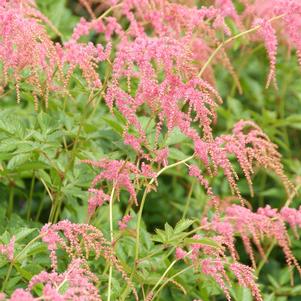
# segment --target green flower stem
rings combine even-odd
[[[10,186],[9,197],[9,201],[7,214],[8,218],[10,218],[13,211],[14,205],[14,186],[12,183]]]
[[[167,170],[187,162],[194,158],[194,155],[191,156],[185,159],[170,165],[166,166],[159,171],[156,175],[156,177],[153,177],[148,184],[144,191],[144,192],[138,214],[137,226],[136,233],[136,239],[135,258],[135,266],[137,265],[139,258],[139,254],[140,234],[140,230],[143,210],[146,199],[146,197],[149,191],[151,186],[160,175]]]
[[[182,219],[185,219],[189,208],[190,203],[193,190],[194,186],[196,182],[194,178],[192,183],[191,183],[187,198],[186,197],[186,202],[184,210],[182,217]]]
[[[237,39],[241,37],[256,31],[260,29],[262,27],[261,25],[257,25],[248,30],[244,31],[233,36],[222,42],[219,45],[213,52],[209,58],[203,66],[198,75],[198,77],[201,77],[202,76],[204,72],[211,63],[212,61],[215,57],[220,51],[223,48],[228,44]],[[286,14],[283,14],[276,16],[266,21],[268,22],[272,22],[279,19],[283,18]]]
[[[166,166],[159,171],[156,175],[157,176],[153,177],[147,185],[144,191],[141,202],[138,214],[137,224],[136,231],[136,235],[135,256],[134,265],[130,278],[131,280],[136,270],[139,258],[139,254],[140,234],[140,230],[142,218],[142,214],[147,195],[149,191],[151,186],[161,174],[167,170],[187,162],[194,158],[194,154],[189,157],[183,160],[177,162],[173,164]],[[122,295],[121,296],[120,300],[125,300],[126,297],[128,293],[129,288],[128,285],[127,285]]]
[[[35,183],[35,171],[33,171],[33,173],[31,181],[29,196],[28,198],[27,209],[26,218],[28,222],[30,220],[32,204],[33,195]]]
[[[175,259],[169,266],[162,275],[158,281],[152,289],[149,294],[153,294],[154,292],[164,279],[168,273],[172,268],[179,260],[177,259]],[[164,286],[160,286],[162,287],[153,295],[152,299],[153,301],[155,297],[158,293]],[[189,256],[187,255],[191,254],[192,250],[189,252],[188,252],[186,256]],[[166,283],[167,284],[171,279],[170,277]],[[176,277],[175,275],[174,277]]]
[[[166,280],[164,282],[156,292],[156,293],[153,294],[152,300],[156,300],[155,299],[157,296],[166,285],[175,278],[180,275],[184,273],[192,268],[192,266],[189,266],[184,269],[178,272],[170,277]]]
[[[114,185],[111,192],[109,204],[109,213],[110,231],[110,236],[111,242],[112,244],[114,239],[113,228],[113,204],[115,189],[115,185]],[[111,299],[111,294],[112,276],[112,264],[111,264],[109,269],[109,273],[108,290],[108,295],[107,300],[110,301]]]

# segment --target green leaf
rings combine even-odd
[[[103,119],[114,131],[120,135],[124,134],[123,133],[123,129],[121,125],[117,122],[114,120],[107,118],[103,118]]]
[[[38,229],[35,228],[21,228],[15,235],[14,233],[17,242],[20,241],[31,234],[32,233]]]
[[[181,219],[176,225],[174,231],[176,233],[180,233],[182,232],[191,226],[194,222],[194,220],[186,219]]]
[[[198,244],[207,245],[212,247],[219,248],[221,247],[217,242],[211,239],[207,238],[194,239],[192,238],[187,238],[185,239],[184,240],[184,245]]]
[[[8,163],[7,168],[13,170],[11,169],[15,169],[19,166],[25,163],[29,160],[30,160],[31,155],[30,153],[27,153],[23,154],[19,154],[14,156]]]

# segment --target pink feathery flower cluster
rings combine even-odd
[[[14,253],[15,241],[15,236],[13,236],[7,245],[3,244],[0,244],[0,254],[1,254],[7,257],[9,261],[12,261],[14,257]]]
[[[133,182],[132,176],[137,179],[140,174],[140,170],[132,163],[126,161],[120,160],[113,160],[103,159],[99,161],[95,161],[85,160],[83,162],[91,165],[98,168],[101,168],[102,170],[94,179],[92,183],[92,189],[100,182],[105,180],[113,184],[113,185],[118,196],[122,188],[128,191],[131,197],[137,205],[137,200],[135,188]],[[101,192],[98,193],[103,197],[107,198],[107,195],[105,195]]]
[[[132,217],[132,216],[128,214],[129,215],[125,215],[120,222],[119,220],[118,222],[119,228],[120,230],[124,230],[128,227],[128,223],[131,221]]]
[[[261,301],[263,300],[258,287],[257,286],[255,280],[254,270],[246,265],[239,263],[235,260],[232,264],[227,260],[223,249],[214,247],[206,246],[198,243],[191,245],[191,256],[185,251],[177,247],[176,254],[177,259],[192,260],[195,270],[213,278],[223,291],[228,301],[232,300],[230,294],[229,286],[231,288],[231,282],[227,271],[232,272],[241,286],[249,288],[256,301]],[[219,237],[212,237],[218,243],[222,242]],[[195,235],[193,239],[199,239],[200,235]]]
[[[256,266],[254,251],[252,245],[255,245],[260,255],[265,259],[265,252],[262,246],[261,241],[265,238],[269,238],[276,241],[283,250],[288,266],[296,267],[301,276],[301,269],[299,264],[289,247],[290,243],[285,223],[287,223],[296,231],[296,227],[301,227],[301,208],[296,209],[285,207],[279,211],[268,206],[258,209],[257,212],[253,212],[249,209],[238,205],[231,205],[226,208],[223,214],[215,214],[210,222],[206,218],[202,220],[202,227],[205,235],[217,243],[217,246],[204,245],[196,241],[202,237],[198,234],[193,236],[197,243],[192,244],[189,252],[179,247],[176,250],[175,255],[178,260],[192,260],[195,269],[200,271],[204,274],[212,277],[217,282],[224,292],[228,300],[231,300],[229,288],[231,285],[227,270],[233,273],[241,286],[248,287],[256,300],[261,301],[262,299],[260,292],[255,282],[254,270]],[[245,249],[252,263],[252,268],[238,262],[239,256],[235,248],[235,238],[238,234],[241,238]],[[227,255],[227,251],[231,256],[231,261]]]
[[[98,188],[95,188],[100,182],[102,185],[104,180],[108,183],[111,183],[114,189],[114,193],[119,197],[121,189],[125,189],[130,195],[130,197],[135,203],[137,206],[137,198],[136,193],[135,184],[140,177],[147,178],[156,178],[156,173],[152,169],[150,165],[143,162],[142,161],[140,169],[137,166],[130,162],[122,160],[115,160],[103,159],[98,161],[85,160],[81,161],[90,165],[101,169],[102,171],[93,179],[92,184],[92,188],[89,189],[89,192],[93,193],[93,196],[89,198],[88,204],[88,209],[90,217],[94,213],[96,208],[100,206],[106,201],[110,201],[110,196],[104,192],[102,187]],[[166,160],[166,156],[164,151],[160,158],[160,162]],[[158,157],[157,160],[158,163]]]
[[[48,249],[50,252],[51,265],[54,273],[58,267],[58,260],[56,252],[59,249],[66,251],[72,261],[79,259],[83,261],[87,260],[92,252],[96,259],[97,257],[102,256],[120,272],[123,278],[132,290],[136,300],[138,300],[137,292],[130,279],[120,263],[114,254],[114,252],[111,243],[105,239],[102,232],[94,226],[87,224],[76,224],[64,219],[56,224],[47,224],[43,226],[40,232],[43,242],[47,244]]]
[[[89,197],[88,204],[88,212],[89,216],[92,216],[97,208],[102,206],[105,201],[109,201],[110,200],[110,196],[104,193],[103,190],[100,189],[90,188],[88,191],[93,195]]]
[[[95,285],[97,278],[89,269],[85,261],[78,259],[74,259],[69,265],[66,271],[60,274],[54,271],[50,273],[44,271],[33,277],[30,281],[27,289],[17,289],[12,295],[9,301],[18,301],[23,300],[27,301],[42,300],[63,301],[72,300],[76,300],[80,301],[84,300],[89,301],[97,301],[101,300],[97,287]],[[42,296],[38,297],[33,297],[30,292],[38,284],[43,284]]]
[[[252,246],[252,241],[263,258],[266,256],[261,244],[261,238],[266,237],[273,238],[283,250],[288,266],[295,266],[301,275],[301,269],[299,264],[289,247],[289,237],[285,225],[285,221],[295,228],[301,224],[298,224],[300,217],[300,210],[285,207],[279,212],[269,206],[263,208],[259,208],[257,212],[253,212],[249,209],[238,205],[233,205],[225,209],[225,215],[222,217],[215,216],[211,223],[208,223],[208,229],[213,230],[222,237],[222,242],[229,250],[231,255],[234,259],[238,259],[234,244],[235,239],[233,235],[237,234],[241,237],[246,251],[249,256],[254,268],[256,267],[254,252]]]
[[[300,66],[301,64],[301,21],[301,4],[299,0],[244,0],[245,4],[245,10],[242,14],[242,16],[246,21],[252,19],[255,26],[260,26],[259,32],[263,39],[266,47],[270,62],[270,70],[267,82],[267,88],[272,80],[276,83],[275,73],[276,57],[278,43],[276,31],[280,39],[288,44],[289,48],[295,48],[296,50]]]
[[[3,65],[3,70],[0,85],[7,86],[11,74],[15,83],[18,103],[20,100],[20,85],[23,80],[31,85],[36,109],[37,109],[39,97],[44,97],[47,107],[49,92],[60,89],[57,84],[66,89],[69,80],[74,70],[78,67],[91,88],[101,88],[101,82],[97,70],[99,63],[108,59],[111,51],[111,44],[109,40],[113,32],[120,30],[120,26],[113,17],[106,24],[100,20],[96,20],[90,23],[82,20],[75,28],[71,39],[63,44],[52,42],[45,29],[45,24],[49,26],[56,34],[60,35],[51,23],[36,7],[33,1],[18,1],[11,0],[0,2],[0,61]],[[89,34],[90,30],[94,30],[97,33],[105,33],[107,40],[107,45],[105,49],[101,44],[94,45],[92,42],[86,43],[78,42],[81,36]]]
[[[237,173],[234,169],[228,157],[230,154],[235,155],[246,179],[248,181],[251,193],[253,195],[252,182],[251,177],[254,172],[253,167],[255,163],[276,173],[281,179],[288,193],[294,188],[284,173],[280,155],[277,150],[277,146],[270,141],[269,139],[255,123],[248,121],[239,121],[234,127],[231,135],[223,135],[218,137],[211,141],[207,142],[200,139],[196,140],[195,145],[195,154],[209,170],[209,175],[216,175],[219,167],[222,169],[230,185],[231,191],[235,194],[243,201],[236,183],[238,179]],[[209,186],[208,182],[200,173],[196,171],[196,167],[190,167],[190,174],[198,178],[200,182],[205,188],[209,196],[213,197],[212,189]],[[210,170],[210,165],[214,165],[212,170]]]
[[[20,100],[20,84],[22,79],[34,86],[33,93],[36,106],[38,94],[47,96],[51,85],[51,81],[55,71],[56,66],[60,65],[57,56],[55,46],[48,36],[43,25],[38,22],[37,17],[40,21],[42,19],[38,17],[42,14],[33,6],[33,1],[12,1],[0,1],[0,37],[1,41],[0,48],[0,60],[3,65],[2,79],[0,85],[7,86],[11,71],[16,84],[17,97],[18,103]],[[44,84],[41,80],[45,81],[45,88],[43,88]]]
[[[72,259],[79,258],[88,258],[90,253],[94,252],[96,257],[103,256],[110,261],[113,257],[111,245],[104,237],[101,231],[91,225],[85,224],[74,224],[67,220],[63,220],[56,224],[47,224],[43,226],[40,232],[43,241],[47,244],[50,255],[53,270],[57,270],[57,257],[56,252],[59,248],[65,250]]]
[[[203,130],[205,139],[210,139],[212,135],[211,125],[216,119],[215,109],[222,101],[217,92],[205,81],[193,76],[193,66],[188,63],[190,54],[185,47],[186,42],[167,37],[158,38],[138,37],[133,42],[125,41],[119,44],[119,50],[113,64],[113,76],[112,81],[108,88],[105,99],[111,111],[114,104],[126,119],[127,123],[125,130],[126,143],[131,145],[143,159],[151,160],[151,156],[157,150],[160,136],[166,129],[170,133],[173,129],[178,128],[186,135],[193,140],[199,137],[197,132],[192,125],[196,123]],[[140,111],[146,108],[150,116],[156,119],[156,131],[155,140],[150,144],[147,138],[146,132],[142,127],[138,117]],[[131,82],[138,80],[138,86],[133,93],[131,87]],[[128,134],[130,130],[135,131],[137,136],[135,140]],[[128,82],[127,89],[122,88],[124,79]],[[148,150],[148,154],[142,152],[142,147]]]
[[[106,24],[100,19],[92,20],[90,23],[83,18],[81,18],[79,23],[75,27],[70,40],[62,45],[57,44],[56,46],[62,64],[67,64],[69,68],[68,71],[68,75],[72,74],[74,69],[78,66],[82,71],[84,76],[91,88],[101,88],[101,82],[97,73],[98,63],[99,63],[108,59],[110,55],[112,46],[110,40],[112,34],[116,31],[121,35],[121,28],[114,18],[110,17]],[[103,33],[105,34],[107,45],[105,49],[102,44],[95,45],[91,42],[83,43],[79,41],[82,36],[88,35],[92,31],[98,34]]]
[[[258,18],[254,21],[254,25],[256,26],[260,26],[259,32],[262,36],[263,39],[265,43],[265,47],[266,47],[270,62],[270,70],[267,81],[266,86],[267,88],[270,84],[272,80],[276,86],[276,61],[277,49],[278,43],[275,29],[273,27],[270,22],[267,22],[267,20]]]

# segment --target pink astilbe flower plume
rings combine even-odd
[[[79,259],[74,259],[69,265],[66,271],[60,274],[54,271],[50,273],[44,271],[39,274],[34,276],[30,281],[27,290],[20,289],[16,290],[9,300],[14,301],[26,300],[30,301],[35,300],[44,300],[61,301],[74,300],[101,301],[98,289],[95,285],[97,282],[97,277],[90,271],[86,261]],[[37,298],[33,297],[30,293],[36,284],[43,284],[42,296]],[[67,286],[67,289],[62,290],[63,286]]]
[[[206,275],[210,276],[216,281],[223,291],[225,293],[227,300],[231,300],[229,289],[228,290],[227,283],[229,286],[230,282],[230,281],[228,277],[224,268],[224,262],[220,259],[219,258],[213,259],[207,258],[209,259],[204,259],[199,262],[201,269],[202,272]]]
[[[116,194],[119,195],[119,193],[122,188],[128,191],[131,197],[137,205],[137,200],[135,188],[131,176],[138,177],[141,171],[133,164],[129,162],[121,160],[113,160],[103,159],[99,161],[95,161],[85,160],[83,162],[98,168],[103,169],[94,179],[92,183],[92,187],[95,187],[99,182],[106,181],[113,184],[115,188]]]
[[[212,135],[211,125],[216,119],[215,109],[222,101],[217,92],[205,81],[192,76],[193,72],[193,67],[187,63],[190,55],[182,42],[171,38],[160,38],[138,37],[134,42],[124,41],[120,44],[120,48],[113,63],[113,77],[111,85],[109,85],[105,99],[112,112],[114,104],[126,119],[127,123],[125,130],[126,143],[130,145],[139,153],[142,145],[154,152],[156,151],[159,136],[164,129],[170,132],[177,127],[190,138],[198,137],[198,132],[192,127],[193,123],[197,123],[203,130],[205,139],[211,139]],[[147,139],[145,131],[139,121],[138,116],[145,109],[156,121],[156,137],[155,142],[152,146]],[[126,78],[128,82],[138,79],[138,85],[135,91],[123,88],[122,83]],[[131,129],[135,130],[137,134],[135,139],[127,133]]]
[[[232,193],[238,196],[243,204],[246,202],[242,198],[239,190],[237,186],[238,176],[231,163],[229,157],[230,154],[235,155],[246,179],[249,185],[252,196],[253,194],[252,181],[251,177],[254,173],[254,165],[258,164],[266,169],[269,169],[279,176],[282,181],[287,192],[289,195],[294,188],[284,173],[280,154],[278,153],[276,145],[272,143],[259,127],[255,123],[248,121],[239,121],[234,127],[231,135],[222,135],[209,142],[203,141],[197,137],[195,141],[195,154],[208,169],[211,176],[217,174],[218,168],[222,169],[229,183]],[[205,188],[209,196],[213,197],[212,189],[208,185],[207,181],[194,167],[190,169],[190,174],[197,177]],[[212,164],[213,170],[209,169]]]
[[[42,95],[46,96],[46,103],[49,90],[51,87],[51,81],[55,71],[56,66],[60,66],[59,61],[54,44],[49,38],[43,25],[35,18],[42,15],[31,5],[33,2],[25,1],[21,3],[18,1],[4,1],[0,3],[0,60],[3,65],[2,85],[7,85],[11,73],[15,81],[18,103],[20,100],[20,84],[23,79],[33,86],[33,93],[36,109],[38,104],[38,96]],[[26,70],[30,74],[25,74]]]
[[[52,268],[55,272],[57,268],[57,258],[56,251],[59,249],[65,250],[72,260],[89,258],[89,254],[93,253],[96,259],[100,256],[103,257],[119,271],[124,279],[132,290],[137,300],[138,300],[137,293],[130,279],[120,263],[114,254],[114,252],[111,243],[105,239],[101,231],[92,225],[84,224],[74,224],[67,220],[63,220],[55,224],[48,224],[44,225],[40,232],[43,241],[47,244],[52,264]]]
[[[299,212],[294,209],[285,210],[279,213],[274,209],[268,206],[264,208],[259,208],[257,212],[253,212],[249,209],[238,205],[233,205],[225,209],[225,217],[215,216],[211,223],[207,223],[207,228],[215,231],[223,237],[222,243],[228,248],[234,260],[237,258],[235,250],[233,250],[234,244],[234,234],[238,233],[242,240],[246,251],[250,257],[253,267],[256,267],[254,252],[252,246],[252,241],[257,248],[261,256],[264,258],[265,254],[261,244],[261,238],[264,237],[274,238],[283,251],[288,265],[291,266],[295,266],[301,275],[301,269],[298,262],[290,250],[288,234],[285,226],[285,222],[291,223],[290,216],[284,213],[290,211],[293,216],[297,216]]]
[[[0,254],[6,256],[9,261],[12,261],[14,257],[14,253],[15,239],[16,241],[15,236],[13,236],[7,245],[3,244],[0,244]]]
[[[93,195],[89,198],[88,203],[88,212],[89,216],[92,216],[94,213],[97,207],[98,207],[102,206],[105,201],[109,201],[110,200],[110,196],[104,193],[103,190],[99,189],[91,188],[90,187],[89,192]]]
[[[230,269],[234,274],[238,280],[239,284],[242,286],[249,288],[255,300],[259,301],[263,301],[261,294],[254,280],[255,276],[254,275],[254,270],[246,265],[242,264],[235,262],[237,263],[230,264]]]
[[[74,69],[78,66],[87,82],[91,88],[101,88],[102,85],[97,72],[98,64],[103,61],[108,60],[111,50],[112,44],[111,46],[110,38],[113,31],[119,29],[117,21],[111,23],[112,17],[106,24],[101,20],[94,20],[89,22],[82,18],[81,18],[79,23],[75,27],[71,39],[62,45],[57,44],[56,47],[62,64],[68,65],[68,78],[73,73]],[[88,35],[92,31],[99,33],[105,33],[107,44],[105,50],[102,44],[98,44],[94,45],[92,42],[84,43],[79,41],[82,36]]]
[[[128,227],[128,223],[131,221],[132,217],[132,216],[128,214],[129,215],[125,215],[122,219],[123,220],[118,221],[118,225],[120,230],[124,230]]]
[[[273,27],[270,23],[263,19],[261,19],[257,18],[254,22],[255,27],[257,25],[261,26],[259,30],[259,32],[262,36],[264,40],[270,62],[270,69],[266,85],[268,88],[270,84],[273,80],[275,86],[277,87],[276,80],[276,59],[277,49],[278,43],[275,29]]]

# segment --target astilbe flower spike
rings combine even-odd
[[[110,200],[110,196],[104,193],[103,190],[99,189],[91,188],[90,187],[89,192],[93,195],[89,198],[88,203],[88,212],[89,216],[92,216],[94,213],[97,207],[98,207],[102,206],[105,201],[109,201]]]
[[[83,162],[98,168],[101,168],[102,170],[94,179],[92,183],[92,188],[96,186],[100,182],[105,180],[114,185],[115,189],[117,195],[119,195],[120,189],[123,188],[128,191],[131,197],[135,202],[137,204],[136,192],[131,178],[132,175],[137,178],[140,174],[139,169],[133,164],[129,162],[121,160],[113,160],[103,159],[99,161],[95,161],[85,160]],[[107,198],[106,194],[101,197]],[[101,192],[98,193],[102,194]]]
[[[57,258],[56,251],[59,249],[65,250],[71,259],[72,260],[89,258],[89,256],[93,251],[96,259],[100,256],[102,256],[119,271],[124,279],[132,290],[137,301],[138,299],[137,293],[130,279],[117,258],[114,253],[111,243],[105,239],[101,231],[92,225],[84,224],[74,224],[67,220],[63,220],[55,224],[48,224],[44,225],[40,232],[42,239],[47,245],[50,252],[51,264],[54,271],[57,269]]]
[[[288,234],[285,226],[285,222],[292,223],[292,219],[291,216],[299,216],[299,211],[291,208],[285,209],[279,213],[274,209],[268,206],[264,208],[259,208],[257,212],[253,212],[249,209],[238,205],[233,205],[226,208],[224,216],[215,216],[211,223],[207,223],[207,229],[213,230],[222,237],[222,243],[227,246],[233,259],[237,260],[237,253],[233,250],[234,246],[234,234],[237,232],[242,239],[245,249],[251,260],[253,267],[256,267],[254,252],[252,246],[252,240],[263,258],[266,256],[261,244],[261,238],[264,237],[274,238],[283,251],[288,265],[291,266],[295,266],[300,274],[301,276],[301,269],[299,264],[289,247],[290,244]],[[286,214],[290,211],[290,215]],[[298,225],[294,223],[295,227]]]
[[[26,290],[20,289],[15,291],[9,300],[12,301],[28,300],[29,301],[38,300],[67,301],[71,300],[80,301],[86,300],[87,301],[97,301],[101,300],[97,287],[95,285],[97,278],[90,270],[86,262],[81,259],[73,259],[69,265],[66,271],[60,274],[54,271],[49,273],[45,271],[42,272],[31,279]],[[36,284],[43,284],[42,296],[37,298],[33,297],[30,293]],[[67,285],[67,288],[62,288]]]
[[[276,81],[276,59],[277,49],[278,43],[275,29],[273,27],[270,23],[263,19],[257,18],[254,22],[254,26],[259,25],[260,27],[259,31],[262,36],[264,40],[265,44],[268,54],[270,62],[270,70],[267,81],[266,86],[268,88],[270,84],[273,80],[275,86],[277,86]]]
[[[230,154],[235,155],[246,179],[247,179],[252,196],[253,194],[252,181],[251,177],[254,173],[253,167],[256,163],[263,167],[276,173],[282,181],[288,194],[295,189],[284,173],[280,155],[277,150],[277,146],[271,142],[267,136],[263,132],[255,123],[242,120],[235,125],[231,135],[222,135],[208,142],[202,140],[198,137],[195,142],[195,154],[207,168],[209,171],[209,175],[213,175],[217,174],[218,168],[222,169],[229,183],[232,192],[240,198],[242,204],[245,203],[237,186],[238,176],[231,163],[228,157]],[[209,196],[214,200],[212,190],[209,186],[208,182],[196,169],[196,167],[190,167],[190,174],[198,178],[200,182],[205,188]],[[212,164],[213,170],[210,169]]]
[[[15,240],[16,240],[15,236],[13,236],[7,245],[3,244],[0,244],[0,254],[6,256],[9,261],[12,261],[14,257],[14,252]]]
[[[129,215],[125,215],[120,222],[119,220],[118,222],[119,228],[120,230],[124,230],[128,227],[128,223],[131,221],[132,217],[132,216],[128,214]]]
[[[15,81],[18,103],[20,100],[20,83],[23,78],[34,87],[33,93],[36,109],[38,101],[38,95],[46,95],[46,101],[48,93],[51,88],[51,82],[55,71],[55,67],[60,65],[54,44],[49,38],[43,25],[39,23],[35,17],[41,14],[37,13],[32,16],[34,12],[38,12],[32,5],[33,2],[24,1],[24,4],[17,1],[4,1],[0,2],[0,36],[1,40],[0,49],[0,60],[3,64],[2,81],[1,85],[6,86],[8,82],[11,71]],[[29,72],[29,75],[24,75],[24,71]],[[43,77],[43,82],[40,81]]]
[[[105,25],[101,20],[96,20],[90,24],[89,22],[81,21],[75,28],[71,39],[63,44],[53,42],[48,35],[46,31],[45,25],[49,25],[56,34],[61,35],[51,23],[36,7],[33,1],[21,1],[10,0],[0,2],[0,61],[3,65],[0,86],[6,86],[12,76],[15,83],[18,103],[20,101],[20,97],[21,82],[26,82],[30,84],[34,98],[35,108],[37,110],[39,97],[44,97],[46,106],[48,105],[48,97],[50,92],[63,89],[67,90],[67,86],[70,78],[74,71],[77,67],[81,70],[84,77],[91,88],[101,88],[101,82],[98,74],[96,71],[99,63],[108,59],[111,51],[111,47],[110,38],[112,33],[121,29],[112,17]],[[101,44],[85,43],[79,42],[80,37],[87,34],[94,29],[97,33],[104,32],[107,38],[107,45],[105,49]]]

